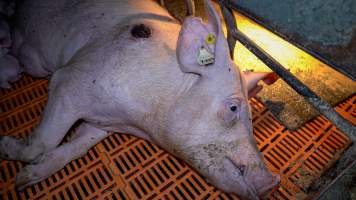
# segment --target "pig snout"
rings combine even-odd
[[[246,147],[239,149],[240,151],[231,154],[225,159],[229,161],[230,165],[228,170],[235,170],[241,177],[235,177],[241,180],[239,180],[243,185],[244,191],[238,193],[242,199],[258,199],[266,194],[280,182],[280,179],[278,175],[274,175],[268,170],[263,161],[259,151],[251,145],[251,147]]]
[[[220,183],[222,184],[221,188],[223,188],[228,192],[233,192],[238,194],[239,198],[244,199],[259,199],[266,195],[272,188],[279,184],[280,180],[278,176],[273,175],[264,167],[260,165],[252,164],[246,165],[237,163],[230,158],[226,157],[224,161],[224,164],[226,172],[224,183]]]
[[[244,176],[246,181],[249,185],[253,186],[259,196],[261,197],[265,195],[273,188],[277,185],[279,184],[280,180],[279,175],[273,175],[264,165],[258,164],[251,164],[247,166],[246,165],[246,170]]]

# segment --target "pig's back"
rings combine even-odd
[[[44,69],[45,72],[53,73],[57,69],[67,63],[78,50],[95,39],[105,34],[114,26],[119,24],[129,16],[150,13],[166,16],[170,15],[155,2],[146,0],[86,0],[82,1],[76,0],[58,0],[54,1],[42,0],[26,0],[19,7],[16,18],[16,24],[14,38],[15,42],[14,45],[15,53],[20,51],[23,46],[31,47],[24,50],[34,52],[38,57],[37,59]]]

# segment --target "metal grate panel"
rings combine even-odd
[[[86,155],[79,159],[72,161],[61,170],[55,174],[41,182],[28,188],[22,192],[16,192],[14,188],[14,178],[16,174],[24,165],[17,161],[1,161],[0,170],[0,199],[157,199],[237,199],[236,196],[223,193],[205,181],[201,176],[180,160],[170,155],[158,147],[144,140],[126,134],[113,134],[88,151]],[[344,150],[351,144],[350,140],[322,116],[315,118],[296,131],[292,132],[286,129],[258,99],[251,99],[250,104],[252,108],[253,117],[254,133],[259,149],[263,152],[265,161],[270,170],[281,175],[281,185],[270,193],[266,199],[302,199],[308,196],[303,191],[338,159]],[[10,135],[20,138],[24,137],[30,133],[38,122],[47,98],[47,80],[37,79],[25,76],[10,90],[0,90],[0,127],[1,135]],[[356,126],[356,94],[337,106],[336,110]]]

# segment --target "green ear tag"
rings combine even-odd
[[[205,42],[208,44],[215,44],[216,40],[216,38],[214,34],[211,33],[207,35],[205,39]]]
[[[207,49],[202,46],[199,50],[199,53],[197,61],[199,65],[205,66],[211,64],[215,62],[215,60],[214,55],[209,52],[208,51]]]

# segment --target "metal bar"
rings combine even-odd
[[[194,0],[185,0],[186,14],[186,16],[194,16],[195,14],[195,7]]]
[[[302,50],[306,52],[316,58],[320,61],[346,76],[352,80],[356,82],[356,78],[352,76],[346,71],[338,65],[335,63],[325,58],[321,55],[309,49],[295,41],[291,38],[289,38],[282,34],[278,32],[270,26],[265,23],[257,17],[250,11],[249,10],[242,7],[237,4],[236,1],[230,0],[224,0],[224,4],[227,8],[235,10],[247,17],[258,24],[275,34],[285,40]]]
[[[241,43],[270,68],[299,94],[305,98],[309,103],[328,119],[354,142],[356,141],[356,128],[347,121],[340,115],[326,102],[319,97],[310,89],[299,80],[291,73],[287,70],[276,60],[257,45],[244,34],[238,30],[234,23],[235,19],[231,10],[226,9],[222,9],[223,15],[228,29],[229,29],[232,36]],[[225,6],[224,0],[218,1]]]
[[[236,40],[231,33],[230,29],[228,27],[227,29],[227,41],[229,46],[230,56],[233,60],[234,58],[234,52],[236,41]],[[223,2],[219,0],[219,5],[222,12],[222,13],[227,11],[223,11],[226,10],[231,13],[232,13],[232,10],[229,8],[223,5]],[[236,27],[237,27],[236,22],[237,21],[233,19],[228,21],[232,23],[231,26]]]

